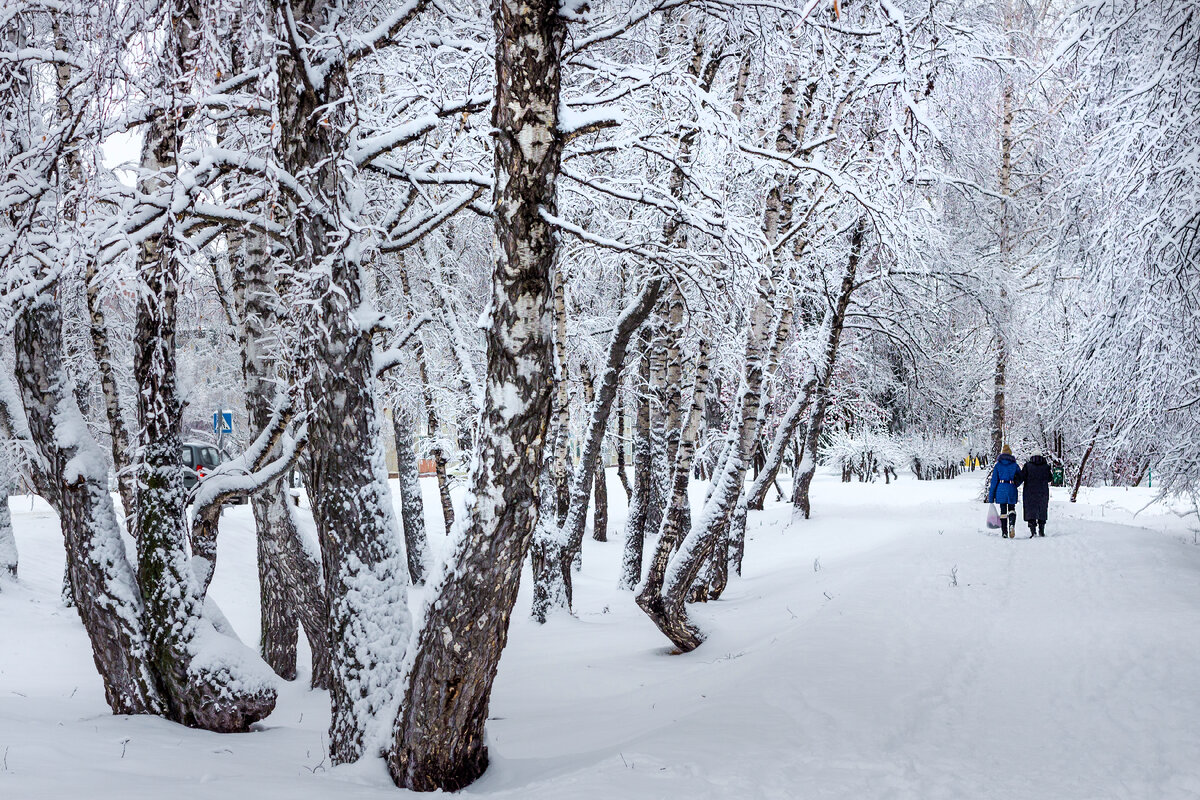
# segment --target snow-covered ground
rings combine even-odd
[[[1004,540],[984,529],[978,473],[950,482],[900,481],[891,485],[843,484],[823,475],[814,487],[815,519],[792,521],[787,505],[751,515],[744,578],[733,580],[722,601],[692,609],[712,636],[692,655],[670,655],[665,640],[616,586],[623,510],[614,509],[612,542],[586,542],[583,572],[576,581],[577,615],[538,626],[528,619],[528,580],[520,598],[493,696],[489,726],[491,769],[464,794],[498,798],[1121,798],[1200,798],[1200,548],[1189,523],[1152,504],[1150,490],[1093,489],[1074,507],[1055,489],[1046,540]],[[282,686],[277,710],[256,732],[217,736],[149,718],[119,718],[109,715],[78,617],[59,603],[63,554],[55,517],[41,501],[18,497],[11,501],[21,561],[21,582],[0,586],[0,799],[46,798],[396,798],[380,760],[331,770],[323,756],[328,700],[300,682]],[[252,518],[243,506],[225,513],[212,595],[247,643],[259,635]],[[425,486],[431,533],[441,529],[435,487]],[[610,473],[610,499],[623,501],[623,491]]]

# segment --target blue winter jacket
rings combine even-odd
[[[988,503],[1016,504],[1018,500],[1018,486],[1022,483],[1023,477],[1021,469],[1013,455],[1001,453],[997,459],[992,471],[988,496]]]

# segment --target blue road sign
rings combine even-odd
[[[233,431],[233,415],[232,411],[220,411],[213,414],[213,428],[214,434],[231,434]]]

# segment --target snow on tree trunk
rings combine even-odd
[[[295,518],[294,504],[284,481],[280,479],[269,484],[250,499],[258,533],[257,537],[261,625],[260,654],[278,675],[290,680],[296,676],[296,653],[299,628],[303,627],[312,655],[311,685],[315,688],[329,688],[331,650],[327,629],[328,603],[323,588],[319,558],[310,551]]]
[[[593,504],[593,532],[592,537],[594,541],[607,542],[608,514],[607,482],[606,478],[604,434],[602,436],[602,444],[596,468],[598,474],[594,479]],[[581,368],[585,392],[585,400],[591,408],[596,398],[595,382],[590,370],[584,363]]]
[[[284,49],[275,60],[279,90],[277,113],[281,130],[275,155],[290,174],[303,177],[316,200],[301,207],[290,198],[291,233],[286,243],[293,266],[303,274],[311,302],[301,320],[301,357],[306,375],[304,394],[310,434],[304,473],[320,544],[329,611],[328,633],[332,647],[330,757],[335,765],[358,760],[363,754],[385,709],[392,709],[411,629],[403,546],[387,482],[378,409],[372,332],[367,321],[375,315],[365,304],[369,280],[357,246],[340,246],[362,199],[352,188],[357,180],[346,154],[352,121],[348,109],[349,88],[345,60],[333,59],[316,82],[310,63],[295,49]],[[281,17],[293,17],[301,30],[317,30],[337,10],[334,3],[275,0]]]
[[[641,580],[644,546],[647,524],[647,511],[650,500],[650,484],[653,466],[650,439],[650,399],[648,394],[650,381],[649,346],[650,335],[648,329],[643,328],[639,342],[642,353],[639,361],[638,380],[634,387],[635,422],[632,433],[633,437],[632,451],[634,475],[632,494],[629,501],[625,531],[620,582],[620,588],[631,590],[638,586]]]
[[[37,451],[30,470],[36,490],[53,505],[59,516],[71,582],[80,600],[75,606],[91,642],[94,660],[103,683],[106,700],[114,714],[164,714],[167,708],[149,660],[149,649],[143,625],[143,604],[134,572],[128,561],[107,483],[107,458],[88,433],[63,360],[61,309],[51,297],[40,297],[16,317],[14,329],[15,372],[31,440]],[[15,403],[6,389],[6,405]]]
[[[810,491],[811,483],[816,471],[816,454],[823,431],[824,419],[830,397],[830,389],[846,315],[855,287],[856,273],[861,254],[862,242],[866,232],[866,221],[863,217],[856,226],[851,238],[850,251],[830,325],[819,371],[819,377],[813,392],[812,406],[804,448],[804,456],[794,480],[793,503],[807,520],[811,513]]]
[[[418,331],[414,346],[414,356],[416,360],[421,387],[422,398],[426,413],[428,433],[434,442],[430,455],[435,465],[435,473],[443,517],[444,530],[448,536],[451,532],[455,516],[450,491],[447,469],[448,460],[445,451],[440,442],[439,430],[440,425],[434,401],[423,340],[423,333]],[[401,287],[405,297],[412,298],[407,266],[402,261],[399,273]]]
[[[807,377],[801,385],[778,425],[762,469],[747,493],[747,507],[752,510],[762,510],[771,484],[776,481],[787,449],[792,442],[797,429],[807,410],[817,379],[814,368],[809,366]]]
[[[443,578],[432,589],[405,696],[395,727],[395,742],[387,757],[390,774],[399,786],[417,790],[458,790],[478,778],[488,765],[484,729],[491,689],[519,584],[521,569],[538,516],[538,483],[550,397],[553,356],[551,328],[552,273],[556,251],[554,233],[544,215],[554,214],[563,138],[558,129],[561,50],[567,28],[554,0],[497,0],[493,9],[496,43],[493,119],[495,167],[493,292],[486,329],[487,373],[465,520]]]
[[[592,406],[578,467],[570,490],[567,517],[555,529],[539,524],[534,543],[534,587],[533,616],[543,623],[550,608],[570,608],[572,597],[571,565],[581,548],[586,528],[586,516],[593,483],[595,479],[608,419],[617,391],[621,372],[630,340],[652,311],[662,289],[662,280],[655,279],[646,284],[631,304],[623,310],[612,333],[596,399]]]
[[[132,466],[129,432],[122,413],[112,354],[108,336],[108,326],[99,292],[99,283],[94,259],[89,258],[86,279],[86,295],[90,318],[90,329],[94,355],[96,359],[109,429],[112,459],[117,475],[118,487],[128,530],[133,530],[132,518],[136,511],[136,489]]]
[[[1012,244],[1010,234],[1010,212],[1009,205],[1012,195],[1011,177],[1012,171],[1014,100],[1012,83],[1006,79],[1002,96],[1000,143],[999,192],[1001,201],[999,242],[1001,274],[1000,289],[1000,307],[998,311],[1002,313],[1006,310],[1007,290],[1006,280],[1008,275]],[[1008,347],[1005,336],[1006,320],[998,319],[996,323],[996,348],[991,427],[992,460],[1000,454],[1004,443],[1006,427],[1006,386]]]
[[[639,603],[659,629],[683,652],[691,651],[703,643],[703,634],[688,620],[685,604],[690,591],[718,544],[744,483],[745,473],[752,460],[758,437],[757,423],[764,373],[764,359],[774,294],[771,276],[764,273],[760,278],[751,312],[739,398],[737,424],[731,429],[729,453],[719,474],[714,477],[714,488],[700,514],[667,567],[662,590],[657,598],[651,597]]]
[[[616,433],[616,470],[626,496],[627,504],[631,501],[633,492],[628,475],[625,455],[626,451],[625,443],[626,439],[626,417],[621,393],[618,389],[616,401],[617,428]]]
[[[677,440],[676,458],[673,467],[667,508],[664,514],[655,551],[645,578],[637,590],[637,602],[647,614],[661,616],[664,601],[661,593],[670,561],[691,521],[688,492],[697,436],[704,411],[706,394],[709,380],[708,342],[702,338],[699,345],[696,372],[693,383],[692,402],[682,423],[683,427]]]
[[[186,725],[221,732],[243,731],[272,712],[277,695],[271,681],[243,662],[234,642],[217,633],[202,616],[203,600],[185,548],[188,535],[187,498],[180,455],[182,444],[182,403],[177,392],[175,338],[180,253],[169,216],[162,232],[148,238],[141,248],[138,273],[143,285],[138,300],[134,353],[134,374],[138,390],[139,449],[136,520],[139,585],[145,605],[146,638],[171,719]],[[179,144],[181,117],[163,114],[149,125],[143,144],[142,168],[148,172],[138,187],[144,194],[171,193],[174,156]],[[199,25],[199,7],[183,2],[175,8],[173,34],[168,40],[168,51],[175,59],[171,64],[184,73]],[[82,600],[76,584],[76,602]]]
[[[279,477],[251,494],[250,503],[256,528],[261,630],[259,649],[262,657],[277,675],[291,681],[296,675],[296,654],[299,626],[303,626],[312,656],[311,685],[315,688],[329,688],[331,647],[328,632],[328,603],[322,579],[319,558],[311,552],[294,519],[292,500],[285,480]],[[245,394],[251,430],[262,431],[275,423],[272,400],[279,395],[279,378],[286,378],[291,365],[277,351],[277,329],[281,322],[279,287],[267,239],[258,235],[231,234],[227,237],[235,303],[240,324],[238,331]],[[215,546],[210,556],[215,564]]]
[[[758,489],[760,481],[765,483],[761,491],[765,495],[766,489],[773,480],[778,467],[777,462],[768,476],[765,466],[758,470],[750,488],[741,493],[733,511],[725,538],[724,549],[719,545],[715,552],[706,596],[700,599],[719,599],[727,583],[729,565],[740,575],[745,546],[745,529],[750,499]],[[780,311],[773,330],[767,360],[767,375],[774,377],[778,371],[782,349],[789,338],[791,331],[792,308],[786,307]],[[767,405],[765,401],[760,403],[755,427],[762,432],[766,427]],[[756,455],[761,449],[756,446]]]
[[[415,449],[412,421],[407,411],[397,406],[393,408],[392,417],[401,504],[401,517],[410,579],[414,585],[423,585],[429,573],[430,554],[423,509],[423,503],[419,479],[419,467]]]

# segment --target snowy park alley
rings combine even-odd
[[[824,503],[813,519],[791,521],[791,506],[778,503],[751,515],[745,577],[733,581],[723,599],[693,612],[712,637],[694,653],[676,657],[626,592],[616,591],[621,543],[585,541],[585,571],[577,578],[577,619],[561,615],[542,628],[528,619],[528,568],[493,696],[489,734],[492,768],[465,795],[493,798],[880,798],[1045,800],[1200,797],[1200,685],[1200,549],[1188,524],[1155,503],[1151,489],[1086,488],[1075,507],[1055,488],[1046,540],[1003,540],[985,528],[977,472],[952,481],[845,484],[821,473],[814,488]],[[159,719],[114,717],[107,708],[78,616],[59,602],[63,555],[54,516],[41,500],[13,497],[14,525],[23,556],[21,581],[0,596],[0,797],[39,800],[68,796],[121,800],[247,797],[299,800],[398,797],[379,759],[331,769],[324,753],[329,701],[302,680],[281,686],[276,711],[249,734],[221,735],[181,728]],[[258,624],[253,522],[244,506],[225,513],[221,534],[222,557],[211,592],[241,638],[254,647]],[[426,503],[436,509],[436,488],[426,479]]]

